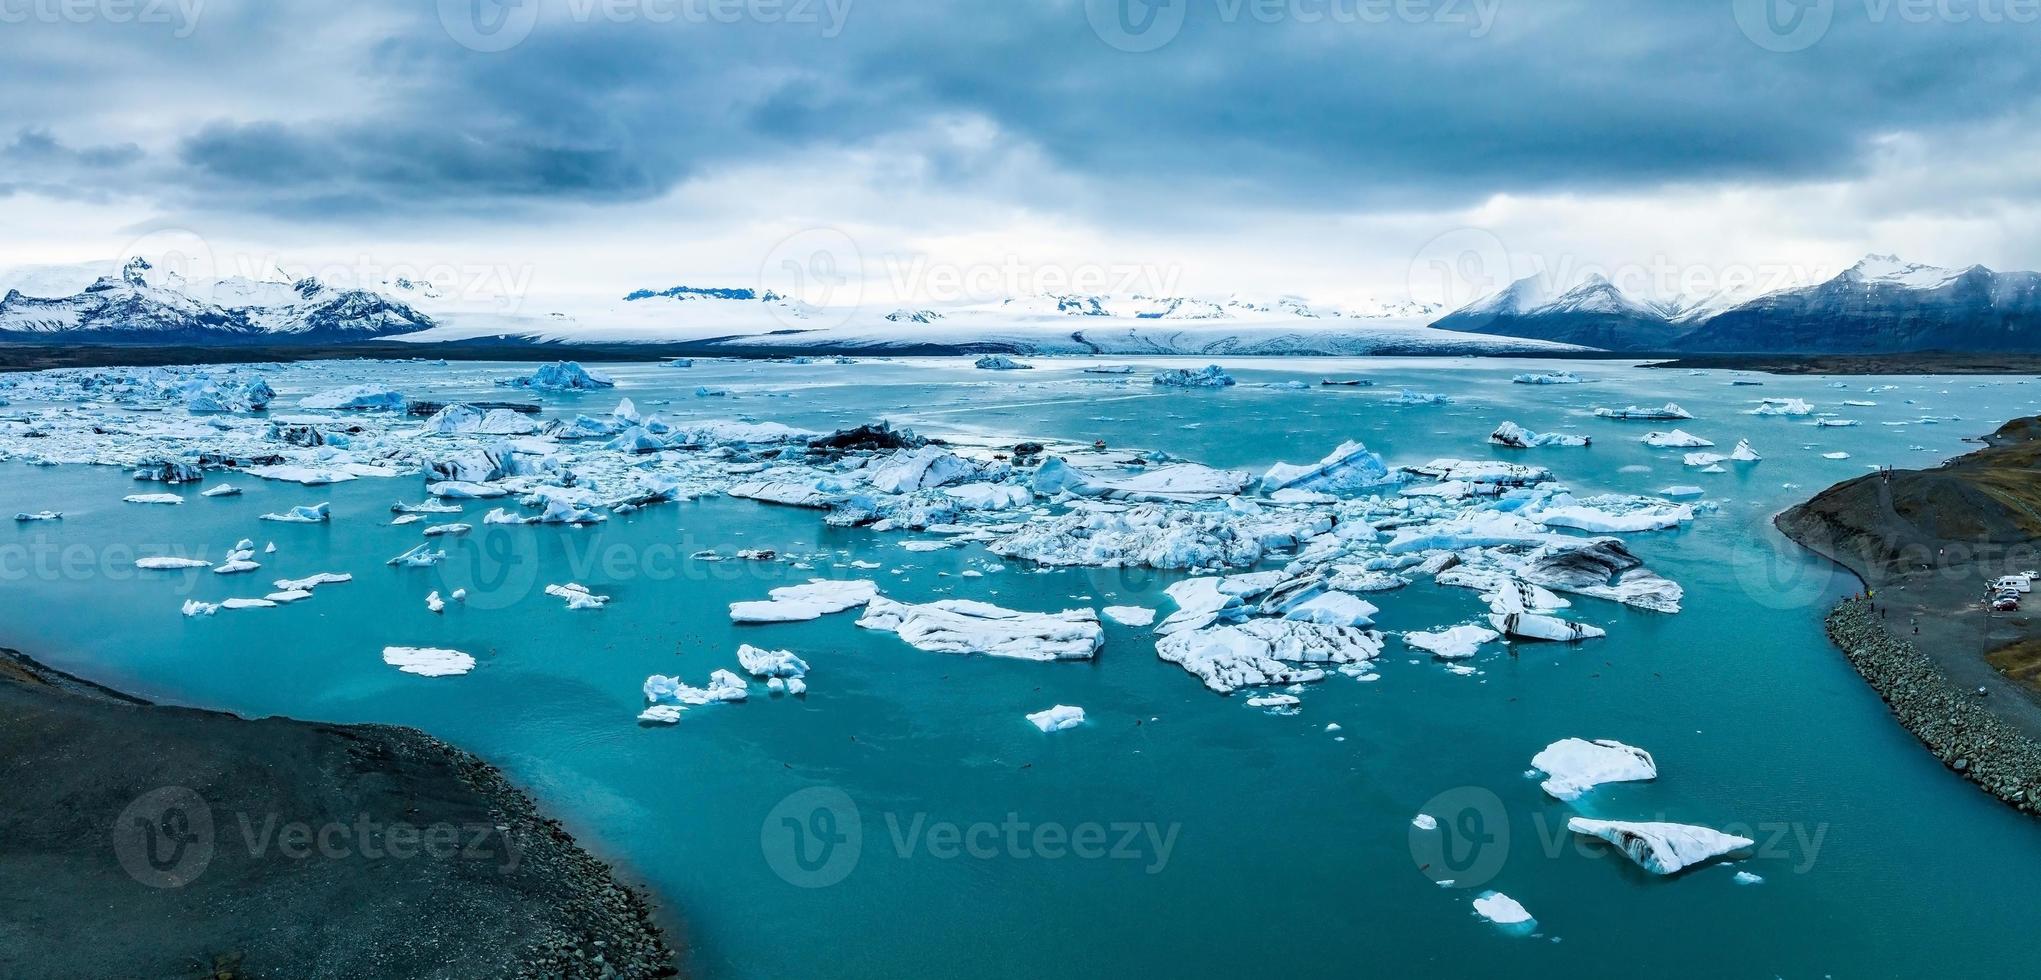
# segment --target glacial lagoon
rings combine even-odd
[[[2037,404],[2028,378],[1790,377],[1651,369],[1625,363],[1464,359],[1222,360],[1237,386],[1183,391],[1150,385],[1150,373],[1207,361],[1035,359],[1033,371],[978,371],[966,360],[862,360],[850,362],[601,365],[617,388],[583,393],[516,392],[497,385],[533,365],[335,362],[242,369],[275,387],[270,417],[347,414],[294,408],[301,396],[369,382],[433,401],[532,399],[552,418],[608,415],[623,398],[677,426],[730,419],[825,432],[878,420],[975,447],[1033,441],[1145,451],[1254,475],[1358,441],[1396,467],[1452,458],[1540,465],[1580,498],[1701,487],[1690,523],[1620,537],[1648,568],[1684,587],[1676,615],[1574,595],[1564,617],[1608,631],[1585,644],[1493,643],[1452,664],[1407,647],[1397,634],[1485,620],[1481,595],[1428,580],[1365,596],[1387,641],[1372,663],[1301,687],[1295,712],[1247,705],[1259,689],[1222,697],[1156,654],[1154,630],[1106,619],[1095,659],[1052,663],[926,652],[840,612],[804,622],[738,626],[726,608],[814,578],[867,579],[899,603],[968,599],[1034,612],[1128,606],[1175,612],[1165,588],[1199,573],[1138,568],[1040,568],[991,554],[982,541],[925,551],[942,533],[830,526],[815,511],[709,494],[620,513],[589,526],[483,524],[497,500],[465,500],[439,566],[390,567],[425,525],[392,526],[392,504],[426,498],[417,472],[313,486],[214,471],[200,484],[148,484],[111,465],[32,465],[33,440],[9,437],[0,513],[62,511],[62,520],[13,523],[0,556],[0,642],[67,671],[155,700],[262,715],[412,725],[487,757],[664,904],[692,970],[706,977],[1256,976],[1351,977],[1442,971],[1550,976],[1995,975],[2041,889],[2041,830],[1936,763],[1899,726],[1821,634],[1821,615],[1857,583],[1770,529],[1771,514],[1872,466],[1930,466]],[[1572,816],[1701,824],[1757,841],[1736,858],[1663,878],[1564,828]],[[776,696],[754,681],[747,701],[690,707],[675,725],[639,723],[648,676],[703,683],[745,644],[792,651],[808,663],[805,696]],[[1568,803],[1542,792],[1530,757],[1570,737],[1621,740],[1656,757],[1655,781],[1605,784]],[[0,414],[15,437],[41,412],[169,419],[185,411],[38,401],[19,376]],[[1724,452],[1746,438],[1764,459],[1707,474],[1641,437],[1677,426]],[[185,616],[183,605],[265,594],[271,582],[326,572],[354,576],[287,605]],[[459,649],[477,661],[471,673],[427,678],[384,663],[390,646]],[[149,554],[220,560],[245,538],[263,567],[245,575],[134,569]],[[1538,432],[1591,436],[1592,446],[1504,450],[1486,439],[1504,421]],[[1473,900],[1493,890],[1522,903],[1536,925],[1508,930],[1475,914]],[[1612,422],[1592,410],[1674,401],[1695,417],[1681,422]],[[1812,415],[1748,415],[1760,398],[1796,398],[1857,426],[1819,426]],[[1025,716],[1060,704],[1084,708],[1083,724],[1046,734]],[[611,599],[603,609],[571,610],[544,586],[573,582]],[[324,502],[329,523],[264,522],[259,516]],[[1588,384],[1513,385],[1512,375],[1562,369]],[[136,493],[175,493],[179,506],[123,503]],[[1082,372],[1103,362],[1135,365],[1127,377]],[[1450,400],[1399,405],[1403,389]],[[435,614],[426,595],[466,593]]]

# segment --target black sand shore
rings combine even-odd
[[[2041,566],[2041,420],[2021,418],[1985,438],[1987,447],[1929,470],[1876,473],[1841,483],[1778,515],[1774,522],[1788,538],[1854,571],[1870,593],[1870,600],[1845,602],[1828,618],[1828,633],[1904,724],[1947,764],[1989,791],[2029,812],[2041,813],[2041,692],[2023,672],[2006,669],[2006,651],[2030,650],[2038,634],[2027,612],[1993,613],[1984,603],[1987,581]]]
[[[154,705],[54,671],[10,650],[0,662],[0,977],[659,977],[676,975],[674,954],[653,924],[647,904],[486,762],[417,731],[387,726],[317,724]]]

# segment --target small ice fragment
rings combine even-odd
[[[1048,709],[1027,715],[1027,720],[1046,733],[1060,731],[1076,727],[1084,723],[1085,715],[1082,708],[1063,705],[1058,705]]]

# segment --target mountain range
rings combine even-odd
[[[1371,303],[1357,309],[1317,305],[1293,296],[1267,300],[1130,295],[1044,294],[969,304],[896,308],[810,305],[768,290],[682,285],[640,289],[564,311],[533,313],[465,310],[443,300],[430,285],[396,278],[369,288],[337,288],[315,278],[237,277],[195,284],[138,256],[78,289],[88,267],[49,267],[0,273],[0,340],[31,343],[228,344],[340,343],[376,339],[416,342],[573,343],[652,343],[737,352],[805,351],[1169,354],[1562,353],[1583,348],[1638,353],[2041,352],[2041,273],[1935,268],[1874,254],[1829,281],[1759,294],[1730,292],[1670,302],[1634,297],[1600,275],[1559,290],[1545,277],[1528,277],[1440,317],[1438,307],[1412,303]]]
[[[1526,278],[1435,321],[1433,327],[1461,332],[1538,339],[1618,351],[1651,352],[1853,353],[1944,351],[2041,351],[2041,273],[1996,272],[1979,265],[1953,270],[1905,262],[1892,255],[1871,255],[1829,281],[1756,295],[1708,297],[1697,302],[1664,304],[1633,298],[1598,274],[1554,296],[1542,277]]]

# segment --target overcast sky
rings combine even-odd
[[[224,272],[279,261],[291,269],[377,269],[511,279],[537,297],[681,284],[794,287],[820,271],[862,277],[873,294],[1087,285],[1191,293],[1462,301],[1513,276],[1542,271],[1567,281],[1600,270],[1641,294],[1705,290],[1744,279],[1825,277],[1872,250],[1943,265],[2041,266],[2041,0],[1026,0],[359,0],[346,4],[179,0],[0,0],[0,264],[74,262],[199,240]]]

